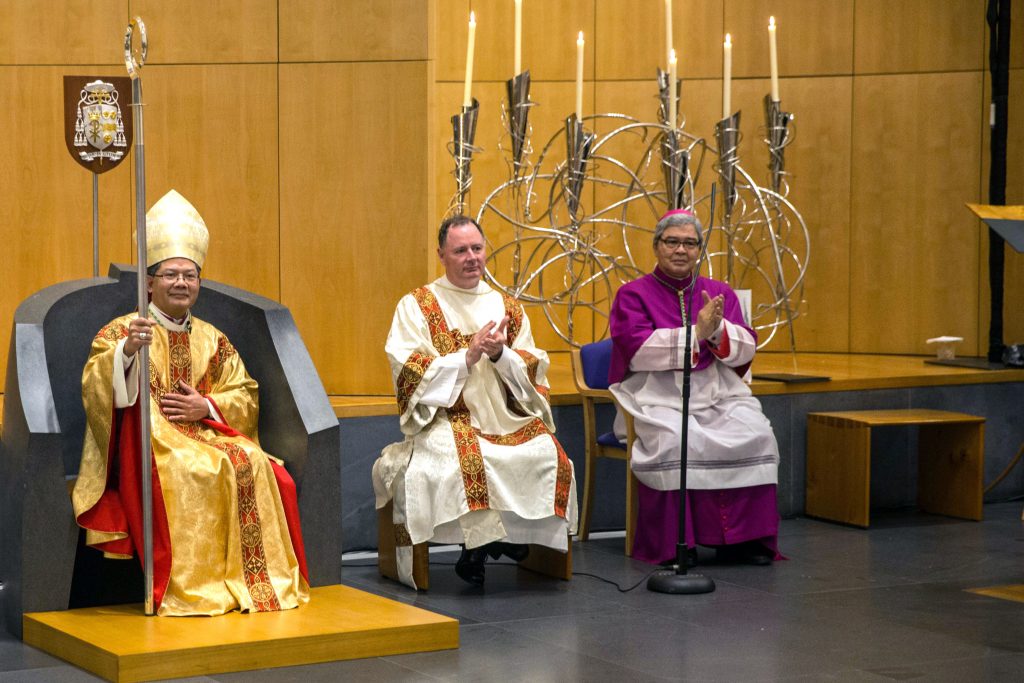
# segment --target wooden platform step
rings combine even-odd
[[[990,597],[1024,603],[1024,584],[1013,584],[1007,585],[968,589],[966,589],[970,592]]]
[[[249,614],[233,613],[216,617],[145,617],[140,604],[24,614],[24,642],[111,681],[142,681],[202,675],[457,648],[460,643],[457,620],[342,585],[312,588],[310,603],[297,609],[280,612]]]

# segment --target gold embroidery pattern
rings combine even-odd
[[[191,357],[188,331],[176,332],[168,331],[169,351],[169,372],[171,387],[176,387],[178,381],[182,380],[192,386]],[[162,398],[173,389],[164,386],[156,369],[155,364],[151,356],[150,363],[150,383],[152,399],[160,410]],[[182,433],[196,441],[209,442],[204,436],[199,422],[168,422]],[[197,390],[201,393],[208,391],[209,383],[208,378],[204,375]],[[206,389],[201,388],[205,385]]]
[[[476,430],[479,437],[497,445],[510,446],[517,446],[525,443],[540,435],[549,433],[549,431],[540,419],[534,419],[525,426],[512,433],[500,435],[485,434]]]
[[[507,295],[503,295],[506,314],[510,320],[507,330],[507,343],[511,348],[522,326],[524,313],[522,306],[514,299]],[[537,374],[539,366],[539,359],[525,350],[515,350],[525,362],[529,380],[536,390],[543,398],[548,399],[550,389],[537,383]]]
[[[176,332],[168,331],[168,343],[169,371],[170,389],[177,388],[179,382],[184,382],[193,387],[192,376],[192,368],[189,335],[187,331]]]
[[[529,380],[536,390],[539,393],[546,399],[549,393],[549,389],[537,382],[537,376],[539,368],[539,359],[529,352],[522,350],[517,350],[516,353],[522,358],[525,363]]]
[[[468,347],[469,337],[456,330],[450,331],[436,298],[428,288],[420,287],[412,292],[427,322],[433,345],[440,355],[446,355]]]
[[[433,361],[434,357],[414,352],[407,359],[397,381],[396,394],[400,415],[404,415],[408,407],[409,402],[429,366]]]
[[[413,545],[410,534],[404,524],[394,524],[394,538],[396,547],[409,547]]]
[[[241,544],[243,576],[253,602],[256,611],[276,611],[281,609],[280,604],[272,585],[266,568],[267,564],[262,537],[262,528],[257,505],[252,467],[247,454],[241,447],[233,443],[216,443],[215,446],[227,454],[235,470],[238,505],[238,518]]]
[[[541,435],[549,435],[556,449],[557,456],[556,487],[554,501],[554,513],[561,518],[565,517],[571,487],[572,475],[572,465],[570,460],[559,442],[540,419],[536,418],[522,428],[510,434],[498,435],[492,435],[476,432],[479,437],[497,445],[514,446],[521,445]]]
[[[217,348],[210,360],[207,376],[213,379],[219,379],[223,368],[228,359],[237,354],[236,350],[227,338],[222,335],[218,335],[217,342]]]
[[[489,509],[489,496],[483,460],[478,438],[471,424],[470,412],[461,395],[455,404],[446,411],[450,423],[463,477],[463,481],[469,510]],[[468,347],[468,338],[457,330],[450,331],[436,298],[428,288],[422,287],[414,290],[413,294],[427,322],[433,345],[440,355],[446,355],[459,349]]]
[[[128,327],[121,323],[110,323],[100,329],[96,336],[97,339],[104,339],[112,342],[116,342],[123,338],[127,337],[128,333]]]
[[[478,510],[489,509],[489,494],[482,454],[476,430],[472,427],[470,413],[461,395],[455,405],[447,411],[460,464],[469,510]]]
[[[511,348],[521,328],[523,321],[523,310],[517,300],[503,293],[503,299],[505,311],[505,315],[509,317],[509,323],[506,332],[507,343]]]

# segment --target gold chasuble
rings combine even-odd
[[[293,608],[308,601],[308,587],[294,484],[282,465],[258,447],[258,392],[234,347],[218,329],[191,316],[178,326],[151,308],[148,318],[159,320],[150,349],[150,369],[153,477],[154,597],[158,615],[216,615],[231,611],[266,611]],[[139,359],[124,359],[122,348],[134,313],[113,320],[96,334],[82,380],[87,426],[79,477],[72,496],[77,520],[87,531],[87,543],[110,556],[128,558],[142,547],[138,412],[130,381],[118,383],[115,373],[126,374]],[[170,423],[160,410],[160,397],[174,391],[179,381],[189,384],[210,401],[214,418],[188,423]],[[127,384],[130,406],[118,408],[115,393]]]

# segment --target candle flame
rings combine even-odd
[[[724,41],[725,46],[731,46],[731,34],[727,33],[725,36],[725,43]]]
[[[579,31],[578,36],[578,41],[577,39],[578,44],[583,44],[584,42],[584,33],[583,31]]]
[[[469,22],[472,26],[476,24],[475,16],[475,12],[471,11]]]
[[[674,49],[670,50],[670,64],[673,64],[677,62],[676,52]]]
[[[774,29],[776,25],[774,16],[770,16],[769,21],[769,29]]]

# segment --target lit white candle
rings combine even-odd
[[[575,101],[575,111],[577,120],[582,121],[583,83],[584,53],[584,36],[583,31],[579,31],[577,42],[576,41],[577,49],[576,80]]]
[[[727,32],[723,47],[723,100],[722,108],[723,112],[722,119],[728,118],[731,114],[731,73],[732,47],[731,36]]]
[[[669,53],[669,97],[670,107],[669,114],[670,116],[669,121],[670,125],[674,128],[678,119],[677,75],[677,58],[674,48]]]
[[[471,12],[468,27],[468,34],[467,51],[465,75],[463,103],[464,107],[470,107],[472,103],[471,91],[474,54],[475,36],[476,24],[474,12]]]
[[[522,30],[522,0],[514,0],[514,9],[515,13],[514,26],[514,64],[513,75],[518,75],[521,71],[521,52]]]
[[[666,51],[667,59],[671,60],[673,49],[672,10],[672,0],[665,0],[665,16],[666,38]]]
[[[776,25],[774,16],[770,16],[768,29],[769,35],[770,66],[771,86],[771,100],[775,102],[780,102],[779,88],[776,34]]]

